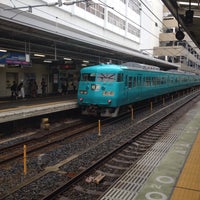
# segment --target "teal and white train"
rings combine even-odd
[[[125,65],[106,64],[102,64],[81,69],[80,79],[79,83],[78,92],[78,103],[82,110],[82,114],[87,115],[98,115],[104,117],[114,117],[118,116],[121,108],[128,107],[136,102],[154,97],[193,87],[200,85],[200,76],[191,73],[187,73],[176,71],[160,71],[158,67],[156,67],[135,63],[129,63]]]

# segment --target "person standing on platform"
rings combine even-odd
[[[32,93],[32,97],[37,97],[37,96],[38,92],[37,94],[38,88],[38,84],[37,86],[36,80],[33,80],[32,85],[32,91],[31,89]]]
[[[18,96],[24,99],[25,98],[25,94],[24,90],[23,79],[18,86],[17,88],[18,94],[19,92]]]
[[[10,89],[11,89],[11,95],[12,99],[14,96],[17,100],[18,93],[17,95],[17,85],[15,81],[13,81],[13,84]]]
[[[64,82],[65,81],[62,81],[61,86],[61,95],[66,95],[66,86]]]
[[[46,94],[46,88],[47,86],[43,77],[41,83],[42,95],[45,96]]]

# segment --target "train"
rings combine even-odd
[[[200,85],[200,76],[193,73],[188,73],[176,70],[162,71],[159,67],[142,64],[133,62],[129,62],[121,65],[113,64],[100,64],[92,66],[82,68],[80,72],[80,80],[78,86],[78,95],[77,93],[78,104],[81,108],[82,115],[92,115],[102,117],[116,117],[120,114],[120,110],[124,110],[124,107],[128,108],[136,102],[162,95],[169,94],[173,92],[193,87]]]

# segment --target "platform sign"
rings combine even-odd
[[[0,52],[0,64],[16,65],[25,66],[27,67],[31,66],[30,60],[31,59],[26,56],[28,55],[24,53],[10,52]]]

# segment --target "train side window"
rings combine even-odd
[[[157,85],[157,81],[156,77],[152,77],[152,85]]]
[[[128,80],[128,88],[132,88],[132,77],[129,77]]]
[[[151,86],[151,77],[146,77],[146,84],[147,86]]]
[[[162,84],[166,84],[166,77],[162,77],[161,85]]]

